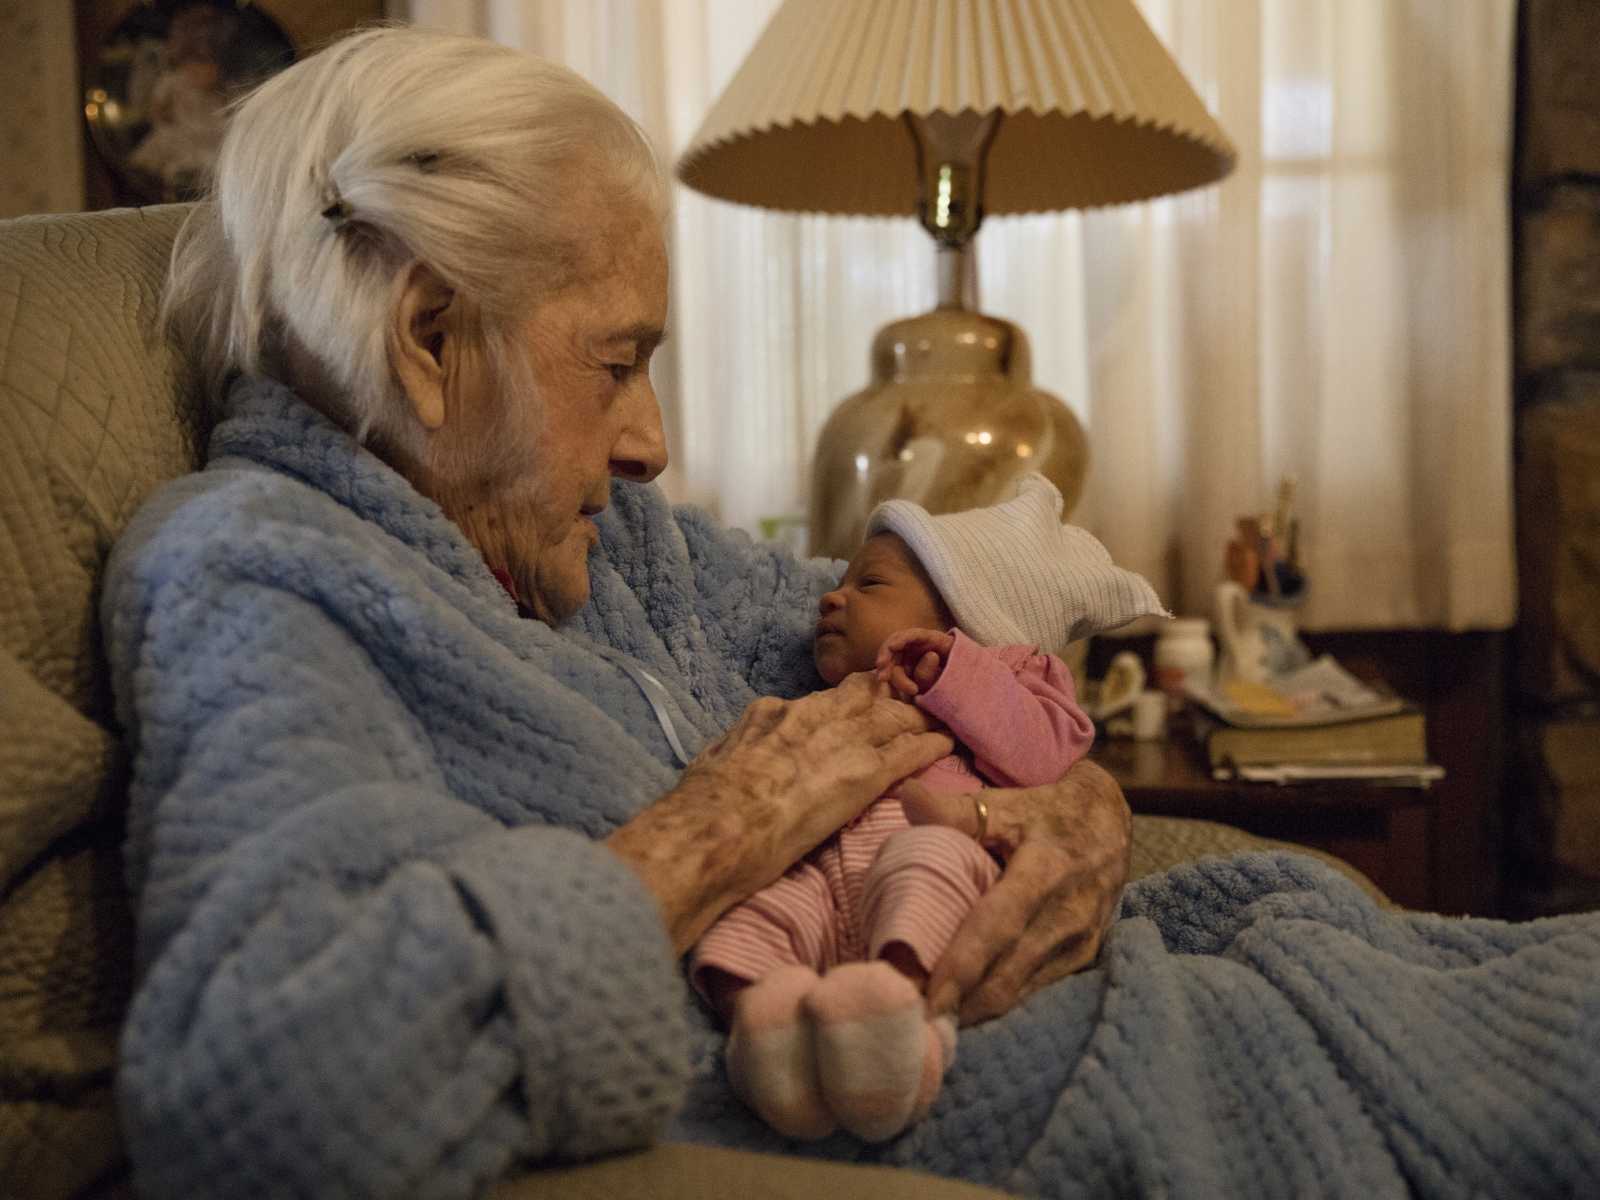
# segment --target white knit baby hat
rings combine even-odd
[[[912,501],[895,499],[879,504],[868,517],[867,536],[886,531],[901,537],[926,570],[963,631],[983,646],[1029,643],[1048,653],[1059,653],[1072,641],[1118,627],[1144,615],[1171,616],[1144,577],[1114,565],[1106,548],[1088,531],[1061,521],[1063,499],[1057,488],[1040,474],[1032,472],[1019,480],[1016,498],[994,506],[934,517]]]

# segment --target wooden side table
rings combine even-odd
[[[1430,789],[1335,781],[1284,785],[1215,780],[1211,776],[1201,748],[1181,718],[1175,721],[1168,741],[1098,740],[1088,756],[1116,778],[1135,813],[1201,818],[1226,823],[1258,835],[1316,847],[1336,855],[1364,873],[1396,903],[1414,909],[1435,909],[1436,793]]]

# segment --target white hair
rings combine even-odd
[[[569,283],[579,264],[583,210],[570,202],[577,192],[643,202],[659,220],[665,209],[664,183],[647,139],[635,123],[591,85],[564,67],[486,41],[405,27],[382,27],[356,32],[274,76],[241,100],[232,112],[209,194],[189,216],[175,244],[163,309],[168,324],[196,354],[213,394],[230,373],[272,370],[290,345],[306,351],[348,411],[335,414],[360,438],[394,431],[403,397],[388,360],[390,319],[414,263],[430,267],[461,300],[467,336],[478,340],[496,368],[516,374],[509,330],[534,302]]]

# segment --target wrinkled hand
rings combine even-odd
[[[850,675],[836,687],[790,701],[769,698],[757,699],[728,731],[705,749],[686,770],[678,790],[705,788],[736,797],[739,822],[747,834],[772,834],[774,853],[783,860],[750,890],[762,886],[864,809],[894,783],[949,752],[954,744],[948,732],[930,732],[931,719],[915,708],[896,701],[869,672]]]
[[[1118,786],[1100,766],[1081,760],[1056,784],[1024,789],[991,788],[978,793],[989,807],[985,847],[998,854],[1005,866],[1001,877],[970,911],[931,974],[927,990],[930,1013],[958,1012],[963,1025],[1002,1015],[1033,992],[1094,962],[1127,878],[1131,845],[1131,814]],[[898,791],[913,824],[941,823],[977,835],[975,794],[935,794],[913,780]]]
[[[680,951],[690,946],[721,912],[782,875],[791,865],[901,779],[952,751],[949,733],[930,731],[931,719],[915,707],[900,702],[870,673],[857,673],[832,688],[791,701],[758,698],[724,735],[703,750],[684,772],[677,787],[612,834],[606,843],[632,866],[655,895],[674,943]]]
[[[954,636],[947,632],[929,629],[909,629],[896,632],[886,639],[878,654],[875,665],[877,679],[886,683],[906,701],[932,688],[939,678],[954,646]]]

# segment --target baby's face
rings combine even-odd
[[[897,535],[882,532],[868,539],[852,560],[840,585],[821,598],[814,647],[815,664],[826,683],[837,684],[849,673],[873,669],[879,648],[892,633],[911,628],[947,630],[954,622],[924,570]]]

